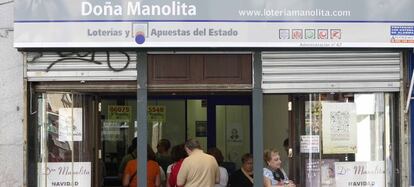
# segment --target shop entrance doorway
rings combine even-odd
[[[397,157],[398,147],[394,140],[396,136],[395,128],[398,124],[397,116],[398,108],[396,104],[397,98],[394,93],[329,93],[295,94],[289,95],[289,134],[290,134],[288,151],[289,159],[289,177],[298,185],[307,187],[316,186],[328,187],[333,186],[340,186],[357,181],[363,180],[383,186],[394,186],[396,182],[391,174],[396,166],[391,163]],[[376,177],[368,179],[363,172],[373,169],[378,172],[371,175]]]
[[[33,132],[33,151],[29,151],[29,159],[34,160],[37,165],[29,171],[36,176],[32,182],[41,186],[58,181],[72,182],[78,184],[82,180],[82,185],[91,186],[117,187],[121,185],[120,175],[122,171],[122,160],[131,150],[132,141],[136,137],[137,105],[135,93],[80,93],[49,92],[36,94],[33,100],[32,121],[38,123],[30,126]],[[209,147],[216,147],[221,150],[224,158],[223,166],[231,172],[240,167],[240,156],[251,151],[252,140],[251,135],[251,95],[229,95],[215,96],[151,96],[148,100],[148,142],[156,153],[159,139],[168,139],[171,143],[171,147],[183,143],[190,138],[197,138],[206,152]],[[82,171],[81,179],[78,174],[64,178],[59,172],[53,173],[47,172],[64,168]]]
[[[96,177],[100,173],[99,166],[100,162],[98,158],[96,143],[99,139],[97,129],[99,129],[98,110],[98,97],[93,94],[66,92],[48,92],[34,94],[31,101],[30,116],[29,135],[28,160],[35,165],[29,165],[29,184],[37,184],[37,186],[57,186],[61,185],[74,186],[99,186],[99,182]]]
[[[136,97],[134,93],[128,94],[122,94],[100,95],[99,100],[98,112],[99,118],[99,126],[97,132],[99,139],[96,143],[99,162],[97,165],[97,169],[102,171],[96,175],[100,185],[108,187],[115,187],[122,186],[121,180],[123,171],[125,167],[127,155],[132,154],[136,156],[136,144],[131,143],[136,135],[136,123],[137,119],[136,114],[137,108],[136,101]]]
[[[234,100],[230,103],[229,100],[214,100],[213,103],[213,109],[212,116],[209,120],[211,129],[215,128],[215,132],[211,132],[208,137],[210,146],[208,147],[217,147],[222,151],[224,158],[223,166],[227,169],[230,174],[241,167],[241,157],[246,153],[251,153],[252,147],[252,131],[251,108],[250,100]]]
[[[150,116],[149,119],[148,134],[149,138],[148,141],[155,150],[159,139],[168,139],[172,145],[177,145],[183,143],[188,139],[193,138],[197,139],[201,144],[205,152],[208,148],[217,147],[223,153],[225,167],[231,172],[241,166],[241,156],[245,153],[251,152],[251,95],[241,96],[230,95],[224,96],[216,96],[164,96],[150,97],[148,103],[148,109],[161,109],[165,111],[165,116],[163,120],[156,119],[152,121]],[[148,115],[151,116],[151,110]]]
[[[148,143],[156,153],[157,151],[157,145],[161,139],[167,139],[170,143],[172,147],[176,145],[184,143],[187,139],[192,138],[198,139],[206,153],[208,148],[215,147],[220,149],[224,158],[222,165],[227,168],[230,173],[241,166],[241,156],[245,153],[251,152],[251,96],[233,96],[150,96],[148,99]],[[120,177],[122,173],[123,157],[131,151],[133,143],[132,142],[136,136],[136,100],[134,95],[100,95],[98,110],[99,108],[100,130],[99,134],[100,140],[97,146],[98,156],[101,160],[97,167],[101,171],[97,177],[103,186],[121,186],[121,182]],[[161,165],[165,171],[166,166]]]

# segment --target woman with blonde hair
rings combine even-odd
[[[263,170],[264,180],[264,187],[275,187],[273,186],[280,187],[284,186],[289,187],[295,187],[295,184],[290,180],[288,178],[281,166],[282,160],[281,162],[279,152],[274,149],[266,149],[264,152],[264,159],[266,166]]]

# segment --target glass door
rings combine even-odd
[[[97,137],[95,133],[97,122],[96,98],[93,96],[74,93],[42,93],[37,95],[36,101],[37,110],[32,113],[37,119],[33,125],[32,123],[30,129],[34,129],[35,139],[35,151],[34,155],[37,164],[35,168],[37,186],[99,186],[95,180],[94,175],[99,172],[94,166],[97,162],[96,154],[94,154],[95,144]]]
[[[243,154],[250,153],[250,106],[246,105],[215,105],[216,119],[216,131],[215,135],[216,143],[216,147],[220,149],[224,157],[224,161],[230,163],[234,163],[235,168],[240,168],[241,164],[241,158]]]
[[[397,111],[395,95],[388,93],[318,93],[320,94],[296,95],[291,95],[292,109],[290,113],[290,147],[293,151],[291,173],[295,182],[301,186],[395,186],[392,172],[394,167],[393,159],[398,147],[393,145],[393,129],[398,123],[395,118]]]
[[[101,171],[99,179],[102,186],[107,187],[118,187],[122,186],[122,176],[126,165],[128,161],[133,159],[134,155],[136,159],[136,139],[134,139],[136,136],[136,101],[135,96],[127,95],[108,95],[104,96],[101,96],[99,100],[99,110],[100,122],[98,130],[100,141],[97,142],[98,149],[97,153],[99,158],[99,167]]]
[[[194,138],[199,141],[203,150],[208,153],[208,148],[215,147],[222,152],[224,159],[223,165],[231,172],[240,167],[241,163],[241,156],[246,153],[250,153],[251,147],[251,109],[251,96],[172,96],[166,97],[155,97],[148,102],[149,112],[148,140],[155,150],[159,139],[168,139],[171,143],[171,147],[183,143],[188,139]]]
[[[219,96],[210,98],[207,103],[208,109],[207,108],[208,122],[208,143],[209,147],[216,147],[221,151],[224,159],[221,165],[227,169],[230,174],[241,167],[241,157],[247,153],[251,153],[251,96],[227,96],[217,97]]]

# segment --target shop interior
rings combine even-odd
[[[302,186],[331,186],[335,184],[339,167],[347,167],[346,162],[370,161],[385,172],[391,172],[393,167],[390,160],[395,159],[394,155],[398,146],[391,145],[395,136],[394,127],[398,123],[396,115],[398,110],[396,106],[397,95],[389,93],[316,93],[314,94],[265,94],[263,98],[263,137],[251,137],[254,126],[252,115],[252,95],[211,95],[183,96],[171,95],[149,96],[147,116],[148,120],[148,143],[156,153],[159,139],[169,139],[172,146],[184,143],[186,139],[195,138],[199,140],[204,150],[211,147],[216,147],[221,150],[226,168],[230,173],[241,167],[241,156],[246,153],[251,153],[256,141],[263,141],[264,149],[277,149],[282,161],[282,166],[289,178]],[[35,99],[37,125],[33,127],[37,138],[36,149],[40,151],[32,154],[39,164],[38,172],[43,172],[44,166],[62,163],[79,163],[86,167],[89,163],[92,176],[91,185],[111,187],[121,186],[119,175],[119,166],[122,159],[127,153],[132,140],[136,137],[137,103],[135,94],[39,93]],[[38,184],[48,183],[46,178],[37,177]],[[384,183],[392,181],[384,175]],[[287,140],[288,146],[282,144]]]

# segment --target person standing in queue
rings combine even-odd
[[[127,155],[124,156],[121,161],[120,165],[118,169],[118,175],[121,182],[122,182],[123,174],[126,166],[129,161],[132,160],[136,159],[137,155],[137,149],[136,151],[137,145],[137,139],[135,136],[132,141],[130,146],[129,146],[127,151]]]
[[[157,145],[156,160],[158,164],[162,167],[163,171],[166,171],[168,166],[173,163],[173,162],[169,153],[169,148],[170,150],[171,145],[170,141],[167,139],[160,139]]]
[[[168,166],[167,171],[167,187],[177,187],[177,176],[182,164],[182,163],[187,156],[187,154],[184,147],[184,144],[180,144],[173,147],[171,151],[171,158],[175,162]]]
[[[216,186],[214,187],[226,187],[228,183],[228,174],[227,169],[226,169],[220,165],[223,163],[224,159],[224,158],[221,151],[216,147],[211,147],[213,148],[209,148],[207,152],[208,154],[213,156],[216,160],[219,166],[219,172],[220,176],[219,183],[214,185]]]
[[[152,146],[147,145],[147,166],[146,164],[147,172],[147,187],[159,187],[161,182],[160,179],[160,167],[156,161],[155,160],[155,154],[151,147]],[[137,185],[137,178],[138,180],[137,173],[137,160],[135,159],[128,162],[125,168],[122,182],[123,186],[124,187],[136,187]]]
[[[245,153],[241,158],[242,164],[241,168],[230,175],[230,179],[229,182],[228,187],[253,187],[253,155],[249,153]]]
[[[219,169],[217,161],[214,157],[203,152],[201,148],[200,143],[195,139],[189,139],[185,144],[185,150],[189,156],[184,159],[177,177],[177,185],[180,187],[214,187],[216,183],[219,184]]]

